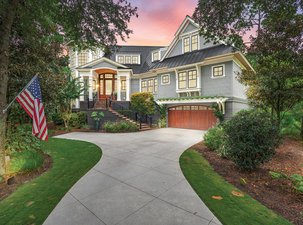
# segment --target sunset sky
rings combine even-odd
[[[198,0],[129,0],[133,6],[138,7],[138,12],[139,18],[133,17],[128,27],[133,30],[133,34],[131,34],[129,39],[124,42],[118,39],[118,44],[123,45],[144,45],[167,46],[170,44],[174,37],[174,35],[180,25],[186,16],[187,15],[192,16],[193,13],[198,3]],[[244,40],[245,42],[249,41],[250,31],[245,35]]]
[[[162,45],[166,46],[169,45],[173,38],[176,31],[182,22],[186,15],[192,15],[197,4],[198,0],[129,0],[133,6],[138,6],[138,11],[139,17],[137,18],[133,17],[129,26],[133,31],[126,43],[119,40],[119,44],[136,45]]]

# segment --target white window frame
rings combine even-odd
[[[215,65],[211,67],[211,78],[213,79],[217,79],[224,78],[226,76],[225,65],[226,64],[222,64],[218,65]],[[217,67],[221,67],[222,65],[223,69],[223,75],[221,76],[214,76],[214,68]]]
[[[120,64],[126,64],[125,62],[125,58],[126,56],[130,56],[131,57],[130,62],[131,62],[130,65],[140,65],[141,63],[141,58],[140,54],[116,54],[116,60],[114,60],[118,63],[119,63],[118,58],[118,57],[122,56],[120,57],[123,57],[123,63]],[[137,56],[138,58],[138,62],[137,64],[133,64],[132,62],[132,58],[133,56]]]
[[[182,35],[181,37],[183,38],[181,38],[182,44],[182,54],[188,53],[188,52],[184,52],[184,40],[185,38],[189,38],[189,52],[193,52],[192,51],[192,36],[193,36],[197,35],[198,41],[197,39],[198,43],[198,48],[197,50],[193,50],[195,51],[200,50],[200,37],[199,33],[195,32],[190,32],[192,33],[187,33]]]
[[[170,74],[162,74],[161,77],[161,85],[170,85]],[[164,76],[168,76],[168,83],[163,83],[162,80],[163,75]]]
[[[152,54],[152,62],[157,61],[159,61],[161,58],[161,54],[159,50],[155,50],[157,51],[153,51]],[[154,57],[154,53],[158,53],[159,57],[160,58],[155,60]]]

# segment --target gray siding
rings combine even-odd
[[[118,68],[113,65],[109,63],[105,62],[101,62],[97,64],[92,67],[92,69],[101,68],[103,67],[108,68],[116,69]]]
[[[170,57],[176,56],[182,54],[182,39],[178,40],[176,45],[175,46],[168,55],[167,58]]]
[[[200,49],[202,49],[215,46],[215,44],[211,42],[206,42],[206,39],[204,37],[200,36]]]
[[[131,81],[130,90],[131,88],[130,93],[132,94],[140,91],[140,86],[139,81],[141,80],[137,79],[131,79],[130,83]]]
[[[247,97],[245,93],[246,93],[245,86],[240,83],[237,79],[237,76],[239,72],[241,75],[242,71],[241,69],[234,61],[233,63],[233,97],[242,98],[242,99],[246,99]]]
[[[249,104],[244,101],[239,100],[235,99],[226,102],[225,107],[225,119],[229,119],[233,116],[238,112],[242,110],[250,109],[249,108]]]
[[[231,61],[229,62],[224,63],[209,65],[205,66],[201,68],[201,86],[202,96],[221,96],[232,97],[233,87],[232,89],[233,75],[232,69],[233,71],[233,62]],[[212,78],[212,66],[218,65],[222,65],[220,64],[225,64],[225,77],[219,78]]]
[[[170,84],[168,85],[161,85],[161,75],[163,75],[164,74],[159,74],[158,77],[158,91],[157,98],[163,98],[176,97],[178,96],[176,92],[176,77],[175,72],[172,72],[168,73],[163,73],[166,74],[170,74]]]
[[[199,29],[197,28],[191,23],[190,22],[184,30],[183,30],[182,34],[185,34],[191,32],[193,32]]]

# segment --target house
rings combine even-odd
[[[70,51],[70,65],[74,74],[90,87],[86,94],[91,103],[95,95],[98,102],[103,102],[114,94],[115,102],[126,105],[130,100],[131,94],[137,92],[152,92],[158,104],[166,105],[168,109],[168,127],[199,129],[207,129],[215,124],[217,119],[214,115],[212,106],[216,104],[223,113],[225,118],[229,118],[240,110],[248,108],[247,99],[245,93],[245,87],[237,81],[237,74],[243,70],[254,70],[242,53],[233,47],[222,42],[216,43],[208,43],[199,33],[199,26],[190,17],[186,16],[169,46],[119,46],[110,54],[106,54],[100,50],[92,51]],[[74,108],[82,108],[87,106],[86,97],[81,96],[75,104]]]

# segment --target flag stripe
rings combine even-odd
[[[17,100],[23,108],[32,119],[33,116],[33,112],[32,107],[31,109],[23,98],[22,96],[21,96],[17,98]]]

